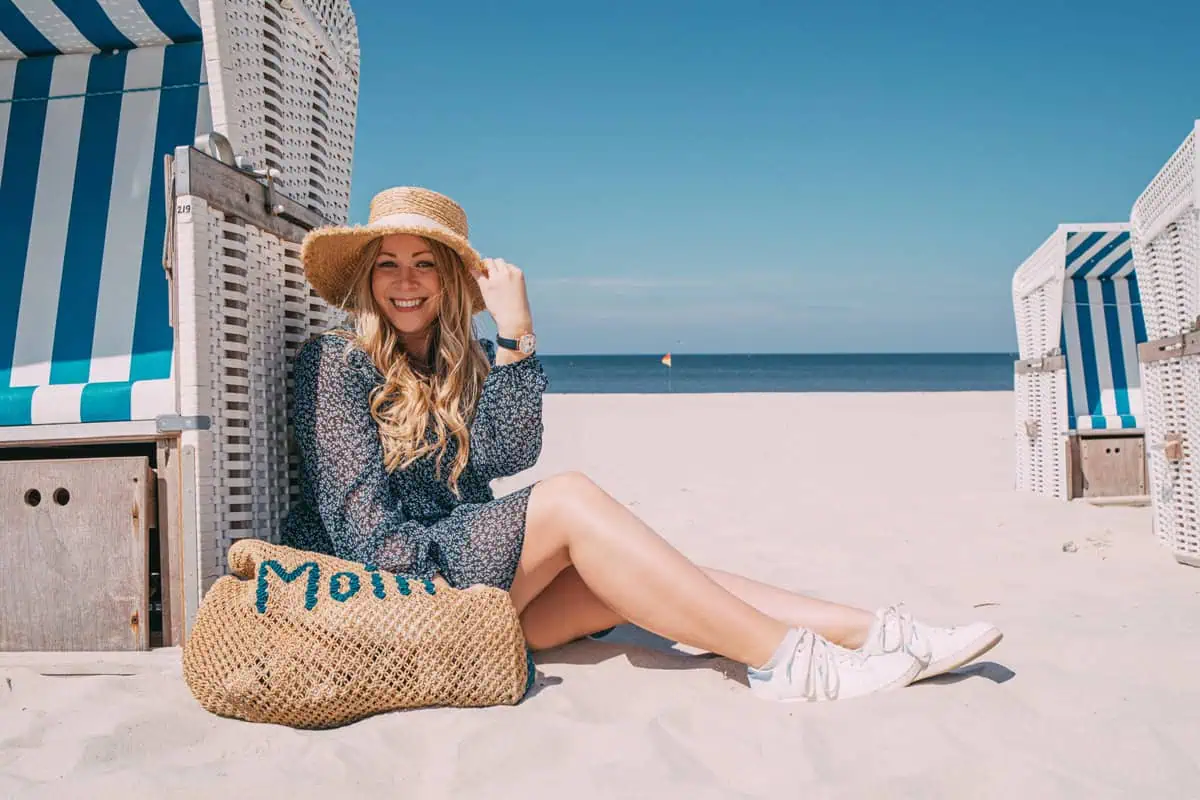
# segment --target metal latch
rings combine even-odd
[[[211,418],[207,416],[162,415],[156,418],[156,431],[161,432],[176,432],[196,430],[208,430],[211,426]]]

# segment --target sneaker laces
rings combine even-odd
[[[879,624],[879,647],[882,652],[889,653],[903,650],[915,658],[925,667],[932,658],[931,645],[902,602],[882,609],[878,614]]]
[[[805,697],[813,698],[819,689],[828,700],[836,699],[840,688],[840,665],[845,664],[859,664],[865,660],[862,654],[838,646],[809,630],[801,628],[787,665],[788,682],[796,686],[800,665],[806,667],[803,676],[803,692]]]

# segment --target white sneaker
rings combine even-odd
[[[907,652],[920,663],[921,669],[913,681],[918,681],[948,672],[974,660],[995,646],[1003,638],[999,629],[989,623],[979,622],[953,627],[936,627],[914,620],[902,603],[877,610],[866,642],[860,650],[870,656],[898,652]]]
[[[806,629],[792,628],[780,646],[776,663],[759,668],[748,668],[748,676],[751,690],[760,697],[781,701],[822,701],[845,699],[905,686],[912,681],[922,665],[905,651],[876,655],[845,649]]]

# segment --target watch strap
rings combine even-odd
[[[497,345],[506,349],[528,355],[531,355],[536,347],[536,339],[535,335],[531,333],[527,333],[516,339],[512,339],[496,334],[495,341]]]
[[[517,340],[504,337],[497,334],[495,337],[496,344],[506,349],[513,350],[519,350],[519,341]]]

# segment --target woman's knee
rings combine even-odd
[[[536,503],[539,512],[561,519],[588,512],[599,502],[604,502],[611,498],[584,473],[577,471],[567,471],[540,481],[535,487],[531,496],[531,505]]]

